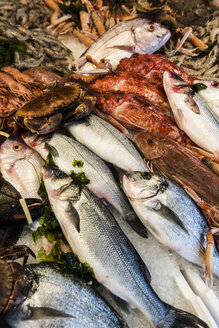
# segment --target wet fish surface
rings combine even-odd
[[[25,328],[29,327],[38,328],[58,328],[62,327],[69,328],[78,328],[82,327],[87,328],[100,328],[104,327],[109,328],[119,328],[126,327],[119,320],[113,312],[100,297],[93,287],[69,274],[62,273],[58,266],[44,263],[42,264],[30,264],[25,267],[26,277],[25,285],[23,288],[23,294],[27,288],[29,292],[25,301],[15,310],[9,313],[7,317],[7,321],[12,328]]]
[[[130,172],[123,175],[123,189],[136,213],[141,220],[158,241],[176,252],[189,261],[203,267],[206,242],[206,235],[210,228],[207,224],[205,219],[195,204],[182,188],[170,180],[163,177],[146,172]],[[219,256],[215,249],[214,264],[214,273],[219,277]]]
[[[174,74],[169,71],[165,71],[163,75],[163,82],[165,91],[173,112],[176,121],[179,128],[183,130],[190,138],[193,141],[199,146],[204,149],[217,155],[219,155],[219,121],[213,115],[205,103],[200,96],[196,93],[178,76]]]
[[[8,139],[1,145],[0,152],[0,168],[2,175],[5,180],[10,182],[21,195],[24,198],[39,198],[38,193],[40,182],[40,175],[42,167],[45,163],[38,153],[33,150],[20,140],[12,139]]]
[[[147,319],[157,328],[166,327],[176,327],[180,323],[182,327],[208,327],[205,323],[196,317],[188,313],[173,308],[161,301],[152,288],[150,284],[150,274],[135,249],[122,231],[114,218],[107,209],[102,202],[85,187],[81,187],[73,183],[70,177],[58,170],[43,167],[43,171],[45,184],[50,202],[64,234],[72,249],[82,263],[86,262],[90,264],[94,271],[96,279],[114,294],[142,312]]]
[[[61,134],[55,133],[52,135],[39,137],[39,136],[31,134],[25,134],[22,136],[25,142],[36,151],[46,160],[49,150],[45,146],[45,142],[50,147],[53,159],[58,168],[68,174],[73,170],[77,173],[81,171],[81,168],[75,167],[72,164],[74,159],[83,161],[83,170],[90,181],[87,187],[93,192],[104,202],[113,206],[132,227],[136,232],[145,237],[147,234],[145,228],[135,214],[125,196],[118,186],[111,172],[105,163],[88,149],[81,144],[71,138]]]
[[[145,163],[133,144],[127,137],[106,121],[95,115],[93,113],[84,119],[66,124],[65,127],[77,141],[81,143],[88,148],[98,156],[104,160],[111,163],[120,168],[126,171],[146,171],[148,170]]]
[[[139,18],[120,22],[106,32],[93,43],[75,63],[77,66],[80,62],[84,64],[83,59],[86,59],[86,56],[90,56],[98,62],[103,58],[109,60],[113,68],[115,68],[121,59],[125,57],[130,57],[134,53],[152,53],[156,51],[160,48],[167,42],[171,35],[170,31],[165,27],[160,24],[144,18]],[[80,67],[80,69],[87,70],[94,66],[88,63]]]

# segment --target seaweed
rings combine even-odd
[[[15,51],[20,52],[18,53],[24,56],[26,55],[27,47],[25,43],[21,41],[20,41],[16,38],[15,38],[8,40],[0,39],[0,68],[5,66],[10,65],[14,62],[14,57]]]
[[[77,27],[78,27],[81,29],[80,15],[80,11],[87,11],[86,7],[82,4],[81,0],[71,0],[70,4],[69,5],[63,4],[65,3],[60,3],[58,2],[59,9],[65,14],[69,14],[72,16],[75,23]]]

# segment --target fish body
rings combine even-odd
[[[194,85],[199,83],[204,84],[204,85],[206,88],[199,91],[198,90],[198,95],[205,101],[213,115],[215,116],[218,121],[219,119],[219,83],[215,81],[209,81],[199,80],[195,80],[193,83]]]
[[[26,143],[40,154],[46,160],[49,150],[45,147],[45,143],[47,143],[51,150],[53,160],[59,169],[68,174],[73,170],[77,173],[83,170],[90,181],[87,187],[104,202],[114,207],[117,211],[140,235],[145,236],[146,233],[144,228],[132,209],[124,194],[118,186],[111,172],[105,163],[88,149],[81,144],[69,137],[56,133],[51,136],[39,136],[31,134],[24,134],[23,138]],[[74,159],[83,161],[83,168],[73,167],[73,161]]]
[[[7,321],[12,328],[23,328],[32,327],[37,328],[41,327],[52,328],[58,328],[62,327],[69,328],[73,327],[76,328],[100,328],[104,327],[109,328],[119,328],[123,327],[119,320],[113,312],[100,297],[93,287],[69,274],[63,274],[57,265],[45,264],[30,264],[25,267],[26,278],[23,290],[28,289],[29,292],[24,302],[16,309],[7,315]]]
[[[50,202],[53,206],[54,212],[59,222],[63,232],[73,251],[78,257],[81,262],[88,262],[94,271],[96,279],[114,294],[142,312],[155,327],[176,327],[178,312],[174,310],[172,314],[174,319],[166,325],[166,318],[170,315],[172,310],[170,306],[161,301],[152,288],[150,284],[150,275],[146,267],[130,242],[122,231],[114,218],[100,200],[85,187],[82,189],[72,183],[71,179],[59,171],[48,168],[43,168],[44,180]],[[198,327],[196,324],[198,319],[192,315],[192,327]],[[204,327],[208,327],[203,322],[199,321]]]
[[[173,182],[163,177],[146,172],[130,172],[123,175],[123,188],[128,198],[136,213],[144,224],[157,240],[167,247],[173,250],[189,261],[203,267],[206,242],[206,235],[209,230],[206,220],[190,197],[185,193],[183,189]],[[214,273],[219,277],[219,257],[217,251],[215,251],[214,262]]]
[[[141,132],[135,136],[135,142],[138,148],[145,158],[150,161],[169,178],[182,183],[190,188],[207,200],[219,206],[219,177],[215,174],[205,165],[198,159],[192,155],[192,152],[178,143],[163,136],[156,134]]]
[[[64,126],[71,134],[76,140],[91,150],[91,151],[104,160],[111,163],[120,168],[126,171],[146,171],[148,170],[142,158],[130,140],[123,134],[106,121],[95,115],[91,114],[85,119],[69,123]]]
[[[179,128],[185,132],[190,138],[193,141],[199,146],[204,149],[210,152],[215,153],[217,157],[219,154],[219,122],[213,115],[205,103],[200,96],[196,93],[178,76],[168,71],[165,71],[163,76],[163,80],[164,88],[166,93],[174,115],[176,121]]]
[[[90,56],[98,62],[103,58],[109,60],[113,68],[115,68],[121,59],[125,57],[130,57],[134,52],[141,53],[152,53],[156,51],[160,48],[167,42],[171,35],[170,31],[165,27],[160,24],[144,18],[138,18],[134,19],[120,22],[110,29],[97,39],[85,52],[75,63],[76,65],[82,60],[80,59]],[[90,62],[85,64],[80,68],[84,70],[89,70],[91,66]]]
[[[3,178],[14,186],[23,198],[39,198],[38,193],[40,182],[40,175],[42,167],[45,163],[38,153],[33,150],[21,141],[14,139],[8,139],[1,145],[0,158],[0,167]]]

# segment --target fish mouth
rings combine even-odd
[[[158,194],[160,190],[161,189],[157,189],[157,191],[152,195],[146,197],[142,197],[138,198],[137,197],[127,196],[128,199],[132,201],[137,201],[142,202],[148,199],[150,199],[158,195]]]

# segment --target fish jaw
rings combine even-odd
[[[170,31],[162,25],[158,23],[150,21],[145,20],[145,24],[138,22],[133,26],[134,42],[135,46],[134,47],[134,52],[141,54],[145,54],[146,53],[151,54],[158,50],[160,48],[167,42],[171,35]]]
[[[49,151],[45,146],[45,144],[49,138],[45,136],[40,136],[36,134],[28,133],[30,132],[26,132],[21,135],[21,136],[24,142],[31,148],[39,153],[43,159],[46,159],[47,155],[48,155]]]

